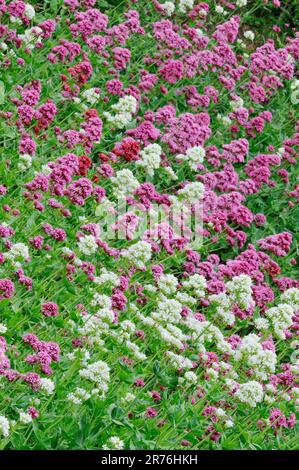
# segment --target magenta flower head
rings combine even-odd
[[[180,444],[181,446],[186,447],[190,446],[191,444],[191,442],[185,439],[183,439]]]
[[[0,300],[5,299],[7,299],[12,297],[15,290],[15,287],[13,282],[9,279],[0,279]]]
[[[158,414],[157,410],[153,409],[155,408],[149,407],[148,407],[145,413],[145,416],[148,418],[153,418],[157,416]]]
[[[160,401],[161,399],[161,394],[157,391],[153,390],[155,391],[151,391],[150,393],[152,398],[156,401]]]
[[[146,384],[145,383],[142,379],[136,379],[134,383],[134,386],[137,387],[142,387]]]
[[[57,304],[53,302],[47,302],[49,303],[42,304],[41,311],[44,316],[49,317],[58,316],[59,313]]]
[[[39,413],[37,409],[35,407],[31,406],[32,407],[29,407],[28,411],[32,418],[34,419],[39,417]]]

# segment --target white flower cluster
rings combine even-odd
[[[166,354],[166,355],[169,359],[170,363],[174,368],[179,369],[190,369],[194,368],[193,362],[187,358],[181,355],[176,354],[171,351],[167,351]]]
[[[159,278],[157,282],[159,290],[163,293],[163,294],[168,295],[175,293],[177,288],[178,283],[178,279],[173,275],[169,274],[162,274]]]
[[[188,340],[188,336],[183,333],[181,329],[174,325],[170,323],[165,328],[161,325],[158,326],[157,329],[161,337],[167,344],[171,344],[175,347],[181,350],[184,348],[184,343]]]
[[[104,112],[103,114],[107,121],[111,123],[115,127],[118,129],[121,129],[128,125],[132,119],[132,114],[136,113],[137,107],[137,101],[134,96],[128,95],[120,98],[118,102],[110,107],[115,113],[114,115],[109,112]]]
[[[201,298],[205,296],[205,293],[207,282],[204,276],[197,274],[195,274],[190,276],[187,280],[182,283],[183,287],[187,288],[192,290],[194,294],[197,298]]]
[[[294,310],[295,311],[299,310],[299,289],[294,287],[288,289],[283,292],[280,298],[282,301],[290,305]]]
[[[53,394],[55,389],[55,385],[53,381],[51,379],[45,378],[41,378],[40,380],[41,390],[45,392],[46,395],[51,395]]]
[[[136,328],[135,324],[129,320],[125,320],[119,323],[120,329],[112,331],[110,331],[110,336],[114,338],[117,342],[125,344],[125,345],[133,355],[135,359],[143,361],[147,358],[145,354],[141,352],[139,346],[131,341],[131,336],[135,334]]]
[[[95,237],[92,235],[85,235],[81,237],[78,243],[78,247],[81,252],[86,255],[90,255],[93,254],[97,251],[98,247]]]
[[[192,9],[194,4],[194,0],[179,0],[178,9],[179,12],[183,14],[185,14],[188,10]]]
[[[104,351],[105,340],[101,337],[105,334],[111,337],[110,326],[114,323],[115,317],[112,307],[111,296],[94,291],[92,299],[90,302],[90,306],[99,308],[96,312],[91,315],[85,315],[81,317],[83,324],[82,326],[78,327],[78,332],[84,336],[88,336],[91,343],[101,347]],[[115,273],[103,270],[100,276],[94,279],[95,284],[99,287],[105,284],[105,288],[110,287],[110,288],[119,284],[119,278]]]
[[[175,10],[175,4],[173,2],[169,1],[166,2],[162,4],[161,5],[161,6],[165,12],[166,12],[167,16],[171,16]]]
[[[27,19],[32,20],[35,16],[35,10],[33,6],[31,4],[25,3],[24,15]],[[10,16],[10,21],[13,23],[22,24],[22,20],[19,18],[14,16]]]
[[[32,165],[32,159],[31,155],[27,154],[22,154],[19,156],[18,169],[23,172],[29,169]]]
[[[5,438],[7,438],[9,435],[10,425],[8,420],[5,416],[1,415],[0,416],[0,437],[1,435]]]
[[[100,294],[96,292],[95,292],[92,300],[90,303],[91,306],[97,306],[101,309],[110,309],[112,305],[112,303],[111,298],[104,294]]]
[[[185,381],[186,380],[188,382],[195,384],[197,383],[197,375],[193,372],[189,371],[184,374]]]
[[[122,398],[121,397],[121,402],[124,403],[129,403],[135,400],[136,396],[133,394],[129,392]]]
[[[230,299],[228,295],[224,293],[220,293],[218,294],[214,294],[209,296],[209,301],[211,305],[215,309],[214,318],[220,322],[230,326],[234,324],[235,320],[235,316],[231,310],[231,303]]]
[[[100,275],[95,277],[94,279],[94,283],[100,286],[104,284],[106,285],[110,285],[113,287],[114,287],[118,286],[119,282],[119,278],[114,272],[110,271],[107,271],[104,267]]]
[[[264,349],[260,343],[260,338],[256,334],[252,333],[243,338],[238,348],[235,353],[235,360],[240,361],[243,363],[247,364],[250,369],[252,369],[255,378],[262,380],[266,380],[270,374],[274,374],[275,370],[277,359],[275,352],[271,350]]]
[[[290,96],[292,104],[295,105],[299,104],[299,80],[297,79],[295,79],[291,84],[291,96]]]
[[[240,386],[235,395],[241,402],[252,407],[256,407],[257,403],[262,402],[263,398],[263,389],[261,384],[256,381],[250,381],[248,382],[240,385]]]
[[[124,443],[120,438],[116,436],[113,436],[108,439],[107,444],[103,445],[103,450],[120,450],[124,449]],[[109,445],[110,447],[107,446]]]
[[[176,157],[179,159],[187,161],[190,168],[195,171],[197,170],[198,165],[202,163],[204,159],[205,155],[205,150],[203,147],[199,146],[194,146],[194,147],[187,149],[186,154],[184,155],[180,154]]]
[[[124,169],[117,172],[115,177],[110,178],[112,182],[115,186],[115,195],[131,194],[139,187],[139,183],[138,181],[134,176],[132,172],[128,169]]]
[[[252,290],[251,288],[252,284],[252,280],[250,276],[243,274],[233,277],[232,280],[226,283],[226,287],[229,294],[230,299],[232,303],[236,303],[242,309],[246,310],[253,306],[254,302],[252,298]]]
[[[268,320],[264,318],[258,318],[254,320],[255,327],[260,331],[262,332],[266,332],[268,329],[270,325]]]
[[[25,424],[30,424],[28,423],[32,422],[32,417],[28,412],[20,411],[19,414],[20,423]]]
[[[144,287],[144,291],[148,292],[149,293],[153,293],[157,292],[157,289],[154,285],[150,284],[145,284]]]
[[[178,301],[185,306],[192,306],[196,304],[197,302],[197,300],[192,296],[187,294],[187,293],[179,291],[176,295],[175,297],[177,301]]]
[[[61,250],[64,255],[69,256],[73,256],[74,254],[74,253],[70,248],[66,247],[62,247]]]
[[[37,175],[38,174],[42,174],[46,176],[49,176],[52,172],[52,168],[47,164],[45,164],[41,166],[41,171],[39,172],[34,173]]]
[[[36,26],[33,27],[25,30],[23,34],[19,34],[17,38],[21,39],[29,50],[33,50],[34,49],[39,37],[43,32],[41,28],[40,28]]]
[[[227,127],[231,125],[232,123],[232,121],[228,116],[222,115],[219,113],[217,115],[217,120],[221,122],[223,126]]]
[[[179,323],[182,318],[180,314],[182,310],[182,304],[174,299],[166,299],[157,303],[157,311],[151,312],[151,317],[155,320],[159,322],[163,322],[167,324],[170,323]]]
[[[144,148],[140,153],[141,160],[136,161],[136,165],[142,167],[149,176],[153,176],[154,174],[155,169],[159,168],[161,160],[162,149],[160,145],[156,144],[150,144]]]
[[[171,166],[165,166],[164,168],[163,166],[164,173],[165,171],[170,180],[174,180],[172,181],[178,180],[178,177],[175,172]]]
[[[95,104],[99,99],[99,94],[98,89],[94,88],[89,88],[82,93],[82,97],[89,103],[91,104]]]
[[[185,372],[184,376],[179,378],[179,383],[182,384],[189,386],[196,385],[198,381],[197,375],[193,372],[192,371],[189,371]]]
[[[29,259],[29,251],[28,246],[22,243],[15,243],[17,244],[13,244],[9,251],[4,254],[6,260],[10,260],[13,264],[16,268],[17,267],[21,264],[18,262],[21,262]]]
[[[121,330],[122,328],[122,332],[127,338],[131,335],[130,334],[134,332],[136,328],[135,324],[131,321],[129,320],[125,320],[120,323]]]
[[[203,198],[204,192],[204,185],[200,182],[193,182],[188,184],[183,188],[178,191],[179,196],[180,196],[186,201],[191,204],[199,202]]]
[[[184,324],[186,326],[192,331],[191,338],[197,347],[200,353],[206,353],[205,343],[214,343],[220,352],[225,353],[232,354],[233,351],[230,345],[225,339],[220,329],[208,321],[199,321],[189,316],[185,319]]]
[[[285,334],[284,330],[288,329],[292,324],[292,318],[294,314],[299,308],[299,289],[294,287],[286,290],[281,294],[280,299],[283,303],[280,303],[276,306],[268,309],[265,314],[270,322],[276,336],[280,339],[285,339]],[[267,321],[265,318],[263,322]]]
[[[266,311],[266,316],[270,321],[276,336],[281,339],[285,339],[285,335],[284,330],[291,326],[292,322],[292,318],[294,313],[293,307],[286,303],[276,306],[271,308]]]
[[[254,40],[255,36],[254,32],[250,30],[248,30],[244,32],[244,37],[249,40],[252,41]]]
[[[222,293],[210,295],[208,299],[214,308],[214,318],[222,323],[231,326],[235,323],[235,316],[232,310],[233,305],[236,304],[242,309],[246,310],[254,306],[254,301],[252,297],[252,288],[251,290],[252,281],[249,276],[243,274],[238,276],[233,277],[232,280],[226,283],[227,293]]]
[[[94,383],[96,387],[93,392],[93,394],[98,393],[102,393],[102,398],[108,390],[108,386],[110,379],[110,369],[108,365],[100,360],[96,362],[91,364],[90,364],[85,368],[80,370],[79,373],[80,377],[84,378]]]
[[[30,4],[26,3],[25,6],[24,15],[27,19],[32,20],[35,16],[35,11],[34,7]]]
[[[232,101],[230,101],[230,105],[233,110],[234,111],[238,109],[243,107],[244,106],[244,102],[242,98],[236,95]]]
[[[78,405],[83,403],[83,402],[88,400],[91,396],[92,395],[85,390],[85,389],[77,387],[73,393],[69,393],[67,396],[67,399],[74,404]]]
[[[0,50],[6,53],[7,56],[10,56],[14,58],[17,57],[15,51],[11,48],[8,47],[7,42],[6,44],[3,40],[0,44]],[[3,85],[1,85],[1,91],[3,94],[4,90],[3,89]]]
[[[227,11],[220,5],[216,5],[215,9],[216,13],[224,15],[227,15]]]
[[[247,0],[237,0],[236,2],[236,6],[239,7],[243,7],[247,5]]]
[[[96,344],[104,349],[104,341],[102,338],[103,333],[108,332],[110,326],[114,321],[114,315],[113,311],[108,308],[100,308],[95,314],[91,315],[87,315],[82,318],[84,323],[83,326],[78,328],[78,332],[84,336],[88,336],[91,343]]]
[[[7,332],[7,328],[6,325],[5,325],[2,323],[0,323],[0,334],[5,334]]]
[[[145,317],[138,310],[135,312],[138,319],[145,325],[156,331],[164,342],[175,347],[179,349],[183,349],[184,347],[183,341],[186,342],[188,338],[181,330],[172,323],[168,322],[165,326],[165,321],[164,319],[166,315],[164,311],[164,316],[160,317],[159,312],[152,312],[150,316]],[[171,300],[170,298],[165,300]]]
[[[151,259],[152,253],[151,245],[148,243],[144,241],[140,241],[132,245],[122,253],[123,257],[127,259],[135,266],[140,269],[145,269],[146,267],[146,263]]]

